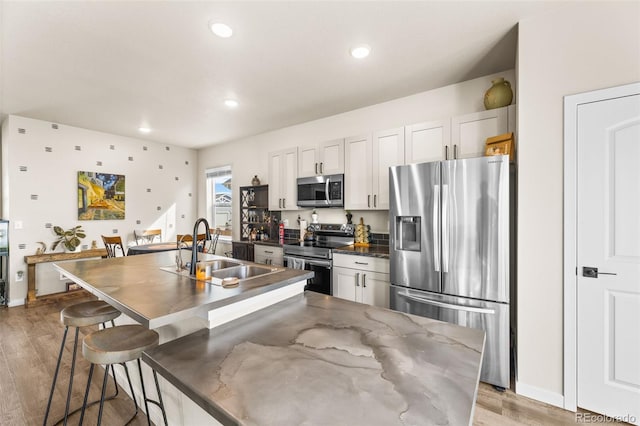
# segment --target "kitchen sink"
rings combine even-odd
[[[214,279],[216,278],[221,279],[235,277],[239,279],[246,279],[278,271],[278,269],[276,268],[265,267],[253,265],[241,265],[213,271],[212,271],[211,275]]]

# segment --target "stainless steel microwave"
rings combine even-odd
[[[344,174],[338,174],[336,175],[328,175],[299,178],[297,180],[297,205],[301,207],[344,207]]]

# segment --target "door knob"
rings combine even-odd
[[[594,267],[584,267],[581,269],[583,269],[582,273],[583,277],[594,278],[598,278],[598,275],[617,275],[617,273],[601,272],[598,271],[598,268]]]

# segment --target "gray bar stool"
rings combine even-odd
[[[165,425],[168,425],[166,414],[157,377],[156,371],[152,369],[158,398],[158,402],[147,398],[144,384],[140,359],[143,351],[151,349],[159,344],[159,336],[157,332],[147,329],[140,325],[123,325],[96,331],[84,337],[82,355],[91,363],[80,421],[82,423],[88,398],[93,371],[95,364],[105,364],[105,371],[101,394],[97,425],[100,425],[102,416],[109,366],[113,368],[113,364],[120,364],[124,366],[128,378],[133,401],[135,406],[135,413],[127,423],[131,422],[138,414],[138,406],[125,362],[136,360],[138,367],[144,402],[147,415],[148,424],[151,426],[148,402],[155,404],[161,409]]]
[[[54,424],[60,423],[63,419],[65,425],[67,424],[68,416],[78,411],[80,408],[69,412],[70,401],[72,393],[72,389],[79,332],[80,327],[104,324],[109,321],[114,325],[113,320],[122,313],[103,301],[90,301],[69,306],[63,309],[60,313],[60,321],[65,327],[59,354],[43,423],[46,426],[61,362],[69,327],[76,327],[69,382],[64,417]],[[115,383],[116,393],[108,399],[116,397],[118,390],[117,383]]]

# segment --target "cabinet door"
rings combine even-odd
[[[282,172],[283,176],[282,185],[282,210],[297,210],[297,164],[298,160],[297,155],[297,148],[293,148],[283,152],[283,165],[284,169]]]
[[[314,176],[320,174],[320,165],[319,152],[316,145],[311,146],[299,147],[298,152],[298,177],[303,177]]]
[[[484,156],[485,144],[487,138],[508,132],[508,107],[495,109],[469,114],[452,118],[452,128],[451,149],[449,159],[458,158],[466,158]]]
[[[359,284],[356,288],[356,280],[359,276],[360,272],[352,269],[338,267],[334,267],[332,272],[333,290],[333,296],[353,301],[356,301],[356,289],[360,289]]]
[[[268,204],[269,210],[282,210],[282,187],[284,168],[283,153],[281,152],[269,153],[269,168],[268,172],[269,180],[269,202]]]
[[[318,149],[320,162],[318,166],[319,174],[327,175],[344,173],[344,138],[325,142],[320,144]]]
[[[388,274],[372,272],[362,272],[360,279],[360,287],[362,294],[361,302],[378,307],[389,308],[390,279]]]
[[[234,259],[243,260],[249,260],[248,252],[247,247],[248,249],[248,244],[232,242],[232,256]]]
[[[445,158],[445,150],[450,142],[451,135],[450,120],[420,123],[405,127],[405,164],[419,163],[444,160]]]
[[[384,131],[376,132],[373,137],[372,149],[373,159],[373,169],[372,178],[373,196],[371,202],[371,208],[389,210],[389,167],[404,164],[404,127]]]
[[[345,209],[358,210],[364,210],[372,208],[372,160],[371,135],[365,135],[353,137],[345,139]]]

